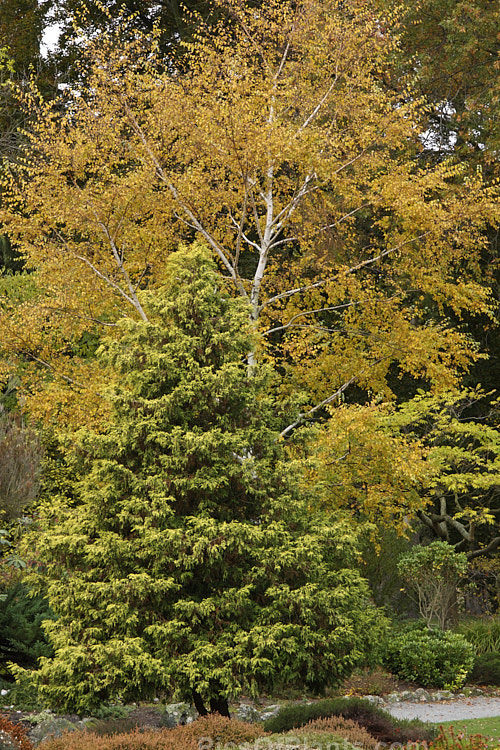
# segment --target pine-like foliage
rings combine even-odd
[[[78,505],[40,538],[37,550],[44,564],[50,602],[59,618],[48,627],[56,657],[43,660],[37,676],[42,692],[54,706],[83,711],[117,695],[128,701],[166,690],[203,708],[202,700],[219,710],[242,689],[251,693],[292,683],[318,689],[337,681],[361,659],[375,633],[377,617],[368,603],[366,584],[349,565],[354,553],[352,531],[341,523],[327,525],[311,515],[283,461],[278,422],[268,392],[268,375],[247,365],[247,354],[255,345],[249,323],[249,311],[244,301],[230,298],[206,251],[196,247],[172,255],[165,286],[143,298],[150,322],[123,321],[121,338],[108,346],[104,356],[121,379],[110,395],[112,418],[103,435],[82,433],[77,447],[88,467]]]
[[[41,655],[48,656],[52,651],[47,643],[40,623],[52,616],[45,600],[41,597],[30,597],[28,588],[21,582],[17,582],[6,588],[5,598],[0,609],[0,674],[5,671],[5,665],[10,661],[23,666],[34,666]]]

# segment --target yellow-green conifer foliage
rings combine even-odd
[[[56,656],[43,660],[36,677],[47,700],[60,708],[83,711],[117,696],[129,701],[164,691],[194,702],[202,713],[208,700],[212,710],[227,712],[227,700],[244,691],[253,695],[291,683],[316,691],[338,681],[361,660],[377,634],[377,614],[370,605],[365,583],[351,566],[355,552],[353,531],[344,522],[326,523],[308,509],[282,456],[278,421],[267,393],[267,372],[247,366],[247,355],[254,345],[246,301],[230,297],[205,249],[197,247],[171,256],[166,283],[156,291],[139,296],[150,321],[122,320],[119,339],[107,344],[104,355],[120,375],[120,382],[108,394],[112,416],[102,435],[82,432],[76,446],[86,477],[81,483],[79,503],[60,512],[58,521],[37,538],[36,552],[43,568],[40,575],[57,618],[47,628]]]

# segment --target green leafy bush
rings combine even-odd
[[[336,698],[300,705],[295,704],[282,708],[276,716],[270,718],[264,722],[264,729],[269,732],[279,733],[302,727],[312,721],[338,716],[354,721],[366,729],[368,733],[380,741],[388,743],[397,742],[401,743],[413,741],[429,741],[437,735],[435,729],[426,723],[416,720],[412,721],[398,720],[382,709],[375,706],[369,700],[356,698]]]
[[[411,630],[394,636],[386,645],[384,661],[392,673],[403,679],[418,683],[423,686],[428,686],[453,690],[458,689],[462,686],[474,663],[474,650],[472,645],[461,635],[447,631],[433,631]]]
[[[474,665],[470,678],[473,683],[478,684],[500,686],[500,653],[487,653],[477,656]]]

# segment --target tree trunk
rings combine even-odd
[[[223,716],[230,718],[228,703],[225,698],[218,697],[210,699],[210,711],[212,714],[217,713]]]
[[[205,707],[203,700],[201,696],[197,691],[193,691],[193,700],[195,707],[197,711],[200,716],[205,716],[209,713]]]
[[[226,717],[230,718],[229,708],[227,700],[218,696],[210,699],[210,712],[206,709],[202,696],[197,692],[193,690],[193,702],[197,711],[200,716],[205,716],[209,713],[214,714],[216,713]]]

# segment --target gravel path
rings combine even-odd
[[[393,717],[404,719],[412,719],[416,718],[434,723],[450,721],[458,721],[471,718],[498,717],[500,722],[500,698],[479,696],[469,698],[437,703],[424,703],[402,702],[384,707]]]

